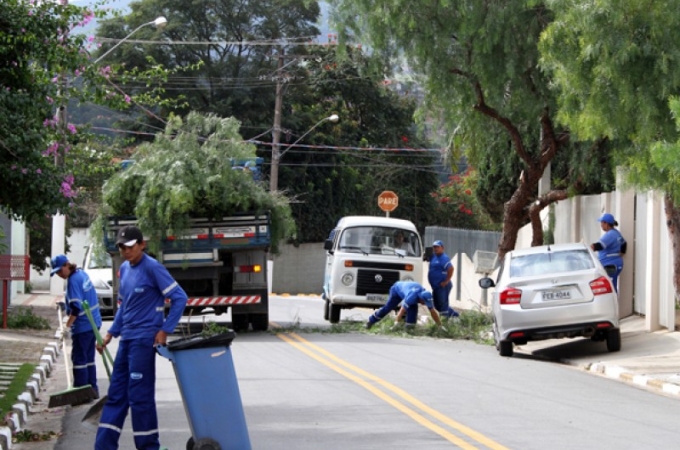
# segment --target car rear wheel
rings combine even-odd
[[[615,329],[611,329],[607,331],[606,341],[607,347],[608,352],[618,352],[621,348],[621,340],[620,329],[616,328]]]
[[[511,357],[513,354],[513,342],[508,340],[502,340],[498,342],[498,348],[500,356],[507,357]]]

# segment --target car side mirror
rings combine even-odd
[[[482,289],[486,289],[490,288],[495,287],[495,283],[492,279],[488,277],[484,277],[478,281],[479,285]]]
[[[324,250],[329,251],[331,251],[333,246],[333,241],[330,239],[326,239],[324,242]]]
[[[433,248],[431,247],[426,247],[425,250],[425,252],[423,256],[423,261],[428,261],[428,263],[431,259],[433,254]]]

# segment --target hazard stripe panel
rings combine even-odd
[[[225,305],[255,304],[261,302],[261,296],[257,295],[249,295],[245,296],[232,296],[210,297],[190,297],[187,302],[187,306],[202,306]]]

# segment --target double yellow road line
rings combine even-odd
[[[281,333],[276,336],[301,352],[364,388],[382,400],[408,416],[416,422],[462,449],[471,450],[478,449],[469,441],[475,441],[485,447],[494,450],[508,450],[507,448],[478,432],[454,420],[425,404],[402,389],[364,370],[345,361],[317,345],[312,343],[295,333]],[[434,422],[430,418],[434,419],[469,438],[465,439]],[[377,387],[381,386],[384,390]],[[394,396],[387,393],[391,392]]]

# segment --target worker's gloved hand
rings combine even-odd
[[[71,337],[71,332],[69,328],[64,327],[62,330],[62,339],[70,339]]]

